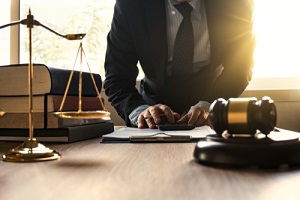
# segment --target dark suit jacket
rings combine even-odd
[[[167,56],[167,45],[165,0],[116,0],[115,9],[111,29],[107,38],[108,44],[105,64],[106,76],[104,88],[109,100],[115,108],[120,116],[124,119],[127,125],[130,125],[128,117],[131,112],[138,106],[145,104],[150,104],[163,103],[170,106],[174,111],[181,112],[201,100],[211,102],[220,97],[224,98],[237,97],[241,94],[251,80],[253,63],[253,55],[255,44],[255,40],[252,33],[253,20],[252,22],[253,0],[205,0],[205,4],[211,47],[211,63],[205,70],[201,71],[192,77],[183,81],[167,80],[166,74]],[[139,61],[145,74],[145,78],[142,82],[142,90],[140,94],[136,87],[136,78],[138,73],[137,62]],[[223,70],[220,76],[216,80],[208,78],[219,65],[223,65]]]

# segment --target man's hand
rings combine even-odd
[[[180,120],[180,115],[177,113],[171,110],[168,106],[161,104],[156,104],[158,105],[151,106],[144,111],[139,115],[138,122],[138,128],[148,128],[146,127],[152,128],[156,128],[156,125],[162,123],[175,123],[179,118]]]
[[[178,124],[189,124],[197,126],[209,125],[208,122],[208,112],[205,111],[200,108],[194,107],[196,108],[192,108],[190,111],[177,121]]]

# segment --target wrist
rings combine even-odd
[[[138,125],[138,119],[139,115],[149,107],[149,105],[142,105],[140,106],[135,109],[130,113],[129,118],[130,122],[133,127],[137,127]]]

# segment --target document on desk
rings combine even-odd
[[[104,135],[102,136],[103,138],[102,142],[158,142],[184,142],[197,141],[205,137],[210,134],[215,134],[215,132],[208,126],[203,126],[199,127],[194,128],[196,129],[191,130],[169,131],[162,131],[158,129],[141,129],[129,127],[124,127],[117,130],[109,134]]]

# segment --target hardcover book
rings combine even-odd
[[[51,113],[33,113],[33,124],[34,128],[60,128],[72,126],[76,126],[80,125],[97,123],[105,121],[107,121],[99,118],[91,119],[80,119],[64,118],[60,118],[56,116],[55,116]],[[29,114],[27,113],[8,113],[6,114],[0,118],[0,128],[29,128]]]
[[[46,94],[44,95],[39,95],[33,96],[33,112],[55,112],[59,110],[63,97],[63,95],[52,95]],[[1,109],[5,110],[6,113],[29,113],[29,96],[0,96],[0,105]],[[100,110],[104,109],[101,104],[99,98],[94,96],[82,96],[81,101],[82,109],[83,111]],[[65,100],[62,111],[74,111],[78,110],[79,106],[79,96],[72,96],[68,95]],[[103,105],[104,103],[102,98]]]
[[[60,128],[70,126],[87,124],[101,122],[104,120],[98,119],[81,119],[59,118],[53,115],[53,112],[59,111],[63,95],[47,95],[43,95],[33,96],[33,120],[34,128]],[[0,96],[0,106],[6,113],[4,116],[0,118],[0,128],[29,128],[29,115],[28,96],[5,96],[7,97]],[[102,110],[104,109],[98,97],[84,96],[86,97],[82,97],[82,111],[89,111]],[[62,111],[78,111],[78,107],[79,96],[67,96]]]
[[[49,67],[43,64],[33,64],[33,78],[32,82],[33,86],[33,95],[50,94],[57,94],[61,95],[64,94],[72,70],[68,69],[64,69]],[[0,96],[13,96],[28,95],[28,64],[18,64],[12,65],[0,66]],[[102,88],[102,80],[100,74],[86,72],[82,72],[82,96],[97,96],[97,93],[91,77],[91,74],[93,75],[96,85],[100,92]],[[79,79],[80,71],[74,71],[70,84],[68,95],[78,95],[79,87]]]
[[[100,122],[102,123],[89,124],[85,125],[75,126],[60,128],[38,129],[34,129],[34,138],[41,142],[63,142],[67,143],[70,142],[74,142],[89,139],[100,137],[103,135],[110,133],[114,131],[114,124],[111,122]],[[12,129],[0,128],[0,141],[24,141],[28,139],[29,135],[29,129],[15,129],[17,128]]]

